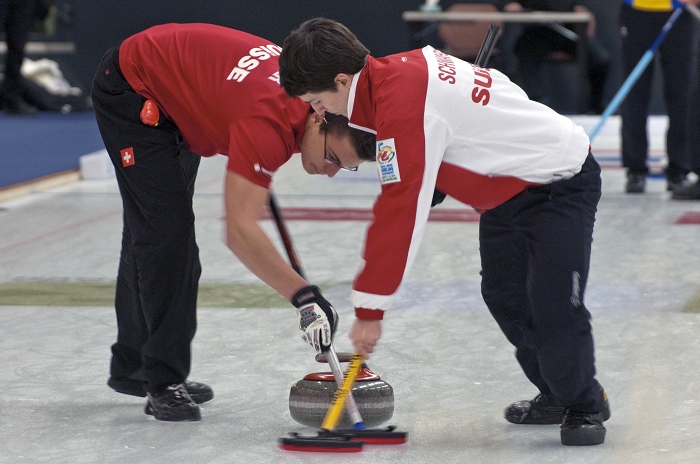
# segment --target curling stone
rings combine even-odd
[[[318,372],[309,374],[292,385],[290,390],[289,405],[291,416],[294,420],[304,425],[316,428],[321,427],[336,390],[335,378],[331,372]],[[393,416],[394,404],[393,388],[386,382],[382,380],[363,363],[353,385],[352,393],[363,421],[367,427],[373,427],[389,420]],[[345,410],[337,428],[352,428],[353,425]],[[339,362],[349,362],[353,353],[338,353]],[[323,363],[328,363],[324,354],[317,354],[316,361]]]

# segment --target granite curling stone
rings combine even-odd
[[[336,390],[336,384],[332,372],[318,372],[309,374],[291,386],[289,400],[289,406],[291,417],[296,421],[304,425],[316,428],[321,427]],[[352,393],[366,427],[373,427],[387,421],[393,416],[394,404],[393,388],[386,382],[382,380],[363,363],[352,389]],[[337,428],[352,428],[353,424],[345,410]],[[348,362],[353,353],[338,353],[340,362]],[[326,362],[324,354],[320,354],[315,357],[318,362]]]

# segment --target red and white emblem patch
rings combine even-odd
[[[133,149],[134,148],[130,147],[124,149],[120,151],[121,155],[122,162],[124,167],[130,166],[135,164],[134,153]]]

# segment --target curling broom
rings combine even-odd
[[[328,411],[322,424],[321,430],[317,436],[304,437],[295,433],[290,437],[279,438],[280,446],[283,450],[293,451],[326,452],[360,452],[363,447],[363,442],[351,440],[351,436],[333,432],[340,420],[345,402],[351,390],[355,379],[362,365],[363,359],[358,353],[354,353],[351,359],[350,364],[341,385],[337,388]]]
[[[653,59],[656,51],[665,38],[672,26],[685,8],[683,6],[676,9],[671,15],[663,27],[661,32],[652,45],[644,54],[622,85],[602,114],[600,120],[589,135],[589,139],[592,141],[601,129],[610,115],[614,113],[619,107],[627,95]]]
[[[407,440],[407,433],[395,431],[395,426],[390,426],[383,430],[371,429],[366,429],[358,408],[352,395],[350,386],[344,401],[346,407],[354,428],[335,432],[330,431],[322,424],[323,429],[317,437],[303,437],[293,434],[294,438],[280,439],[283,449],[298,451],[319,451],[311,448],[324,448],[324,445],[329,445],[337,452],[350,452],[346,449],[354,451],[358,448],[355,444],[349,445],[346,441],[351,440],[362,443],[375,444],[404,444]],[[293,246],[291,238],[274,196],[270,193],[269,205],[286,251],[293,269],[301,276],[305,278],[302,266]],[[331,368],[339,389],[344,382],[342,369],[335,350],[331,344],[329,351],[324,354]],[[291,443],[281,442],[284,440],[293,442]]]

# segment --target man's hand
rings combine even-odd
[[[331,345],[333,336],[337,327],[338,317],[336,311],[328,301],[321,295],[320,290],[317,286],[308,286],[299,290],[294,296],[291,301],[297,309],[298,318],[302,339],[311,345],[316,351],[327,352]]]
[[[510,2],[504,6],[503,11],[508,12],[519,12],[523,11],[523,7],[520,3],[516,2]]]
[[[373,353],[375,347],[381,335],[382,329],[380,320],[374,320],[356,319],[353,324],[349,334],[349,337],[352,342],[355,349],[364,359],[369,359],[371,353]]]
[[[588,37],[595,37],[596,33],[596,20],[594,15],[591,15],[591,19],[588,24],[586,33]],[[589,9],[582,5],[574,5],[573,11],[577,13],[591,13]]]

